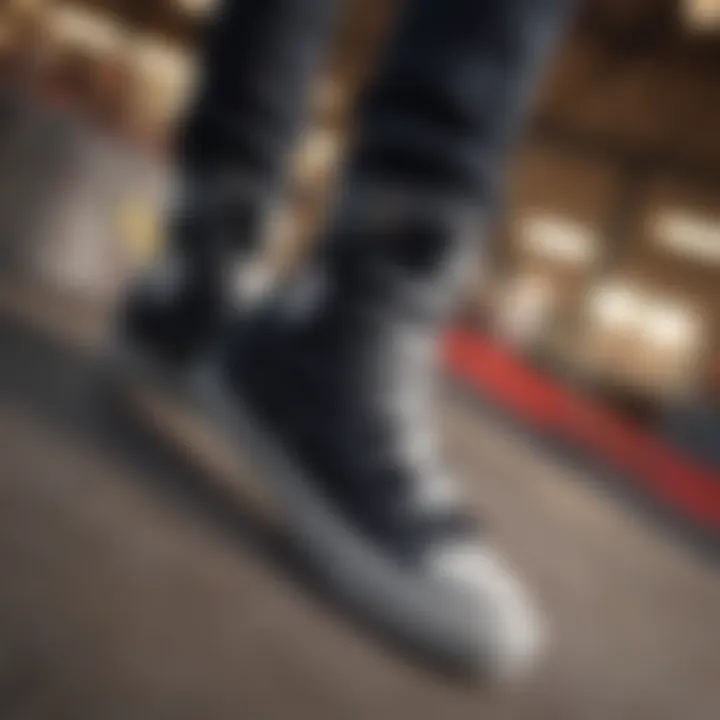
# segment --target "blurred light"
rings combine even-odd
[[[162,233],[157,211],[147,197],[131,196],[123,200],[120,204],[117,215],[117,226],[123,241],[123,245],[132,262],[138,265],[147,265],[158,256],[162,248]]]
[[[576,267],[587,267],[597,262],[599,255],[599,248],[595,235],[584,225],[551,214],[544,214],[531,216],[522,220],[522,232],[523,244],[527,250],[558,262]]]
[[[689,351],[695,349],[701,339],[702,328],[698,315],[689,308],[678,302],[666,299],[661,299],[626,286],[616,284],[597,288],[591,292],[589,310],[594,320],[606,329],[630,331],[636,337],[651,345],[655,349],[663,351]]]
[[[141,115],[158,120],[165,126],[169,118],[177,114],[187,97],[196,78],[196,72],[192,55],[179,46],[150,35],[139,37],[133,46],[131,60],[138,83],[136,87],[135,108]]]
[[[720,264],[720,222],[710,217],[684,210],[673,210],[660,213],[653,219],[652,226],[659,245],[669,251],[705,264]]]
[[[138,39],[133,49],[133,58],[136,65],[143,74],[161,83],[168,88],[184,88],[192,75],[192,60],[183,49],[165,41],[152,37],[147,36]]]
[[[340,141],[338,135],[333,131],[320,129],[310,133],[304,141],[300,143],[298,154],[296,158],[296,172],[307,181],[312,181],[323,177],[334,164],[339,151]]]
[[[123,38],[123,34],[118,23],[100,13],[87,10],[69,5],[61,5],[54,8],[50,15],[49,29],[56,40],[76,50],[97,54],[113,53],[119,51]]]
[[[656,304],[649,308],[644,329],[647,338],[666,349],[681,350],[689,350],[696,346],[700,335],[700,326],[697,317],[687,309],[675,304],[665,303]]]
[[[720,28],[720,0],[683,0],[683,12],[687,25],[693,29],[703,31],[711,31]]]
[[[643,299],[638,292],[626,287],[618,285],[605,285],[591,291],[589,299],[589,310],[594,320],[606,327],[620,328],[630,326],[638,322],[644,307]]]

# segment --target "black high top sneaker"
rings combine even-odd
[[[204,396],[220,411],[237,439],[285,502],[286,520],[299,546],[335,589],[401,640],[454,670],[494,677],[516,677],[532,666],[544,639],[541,620],[516,577],[491,547],[464,505],[439,456],[432,395],[438,374],[439,334],[457,288],[459,271],[468,265],[461,214],[429,202],[408,212],[401,202],[393,208],[384,197],[382,212],[369,219],[366,204],[346,211],[314,263],[261,310],[237,324],[232,333],[220,378],[208,374]]]
[[[124,354],[150,361],[158,368],[186,370],[204,356],[219,334],[228,311],[226,302],[230,287],[241,282],[251,263],[253,254],[260,246],[260,220],[267,215],[257,192],[230,182],[196,183],[202,190],[185,191],[170,234],[170,247],[132,285],[119,310],[119,343]]]

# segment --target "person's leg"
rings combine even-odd
[[[337,9],[344,4],[343,0],[225,0],[208,38],[204,68],[196,97],[179,138],[178,157],[189,188],[188,211],[201,211],[202,219],[209,223],[230,223],[226,237],[232,245],[245,245],[258,235],[259,227],[267,216],[267,208],[278,195],[287,169],[288,154],[306,117],[311,85],[324,52],[328,47]],[[201,251],[206,253],[208,244],[203,237],[200,243]]]
[[[282,190],[291,148],[307,114],[311,84],[331,37],[334,19],[344,0],[223,0],[208,32],[196,94],[178,133],[177,158],[180,174],[180,192],[171,220],[168,251],[159,264],[132,292],[123,318],[130,334],[146,343],[167,359],[184,361],[197,355],[217,330],[220,320],[227,275],[261,239],[265,221]]]
[[[561,26],[575,0],[514,0],[498,3],[487,0],[452,0],[438,4],[428,0],[412,1],[405,19],[361,105],[357,143],[347,172],[348,196],[358,195],[352,188],[363,187],[379,194],[387,188],[395,188],[409,198],[414,194],[472,208],[484,215],[493,212],[497,194],[502,191],[506,158],[522,126],[525,107],[531,99]]]
[[[349,161],[335,214],[312,262],[261,312],[238,323],[230,341],[226,371],[239,413],[257,419],[274,451],[285,458],[285,481],[307,488],[297,494],[305,500],[289,509],[320,565],[342,586],[427,649],[493,672],[514,672],[525,666],[538,649],[540,635],[537,617],[519,584],[476,534],[436,451],[430,393],[439,353],[439,333],[458,286],[457,269],[462,268],[500,184],[503,163],[518,126],[527,95],[568,6],[567,0],[416,0],[411,3],[375,82],[360,107],[357,142]]]

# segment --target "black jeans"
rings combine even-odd
[[[497,191],[504,159],[517,133],[527,99],[554,38],[573,0],[408,0],[373,81],[361,99],[357,115],[356,140],[345,170],[345,186],[400,186],[420,189],[424,194],[491,208]],[[198,203],[202,211],[221,186],[230,192],[224,204],[205,213],[233,217],[236,227],[230,235],[244,239],[252,235],[268,204],[282,186],[289,150],[305,118],[309,89],[331,34],[341,0],[224,0],[209,35],[201,83],[181,136],[179,155],[185,177],[207,201]]]

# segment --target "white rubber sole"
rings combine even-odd
[[[241,457],[248,458],[261,477],[256,478],[265,490],[270,487],[275,506],[282,512],[282,522],[300,551],[325,583],[363,616],[402,644],[452,672],[490,679],[525,674],[534,661],[538,648],[534,640],[525,647],[507,649],[498,638],[498,628],[491,605],[501,593],[492,593],[478,599],[439,581],[406,571],[379,552],[340,517],[326,500],[312,489],[317,485],[308,480],[282,444],[276,442],[235,394],[230,394],[210,365],[180,376],[171,374],[126,347],[115,347],[110,358],[111,371],[116,380],[150,388],[154,392],[167,393],[187,403],[229,441]],[[488,604],[487,611],[483,610],[483,600]]]

